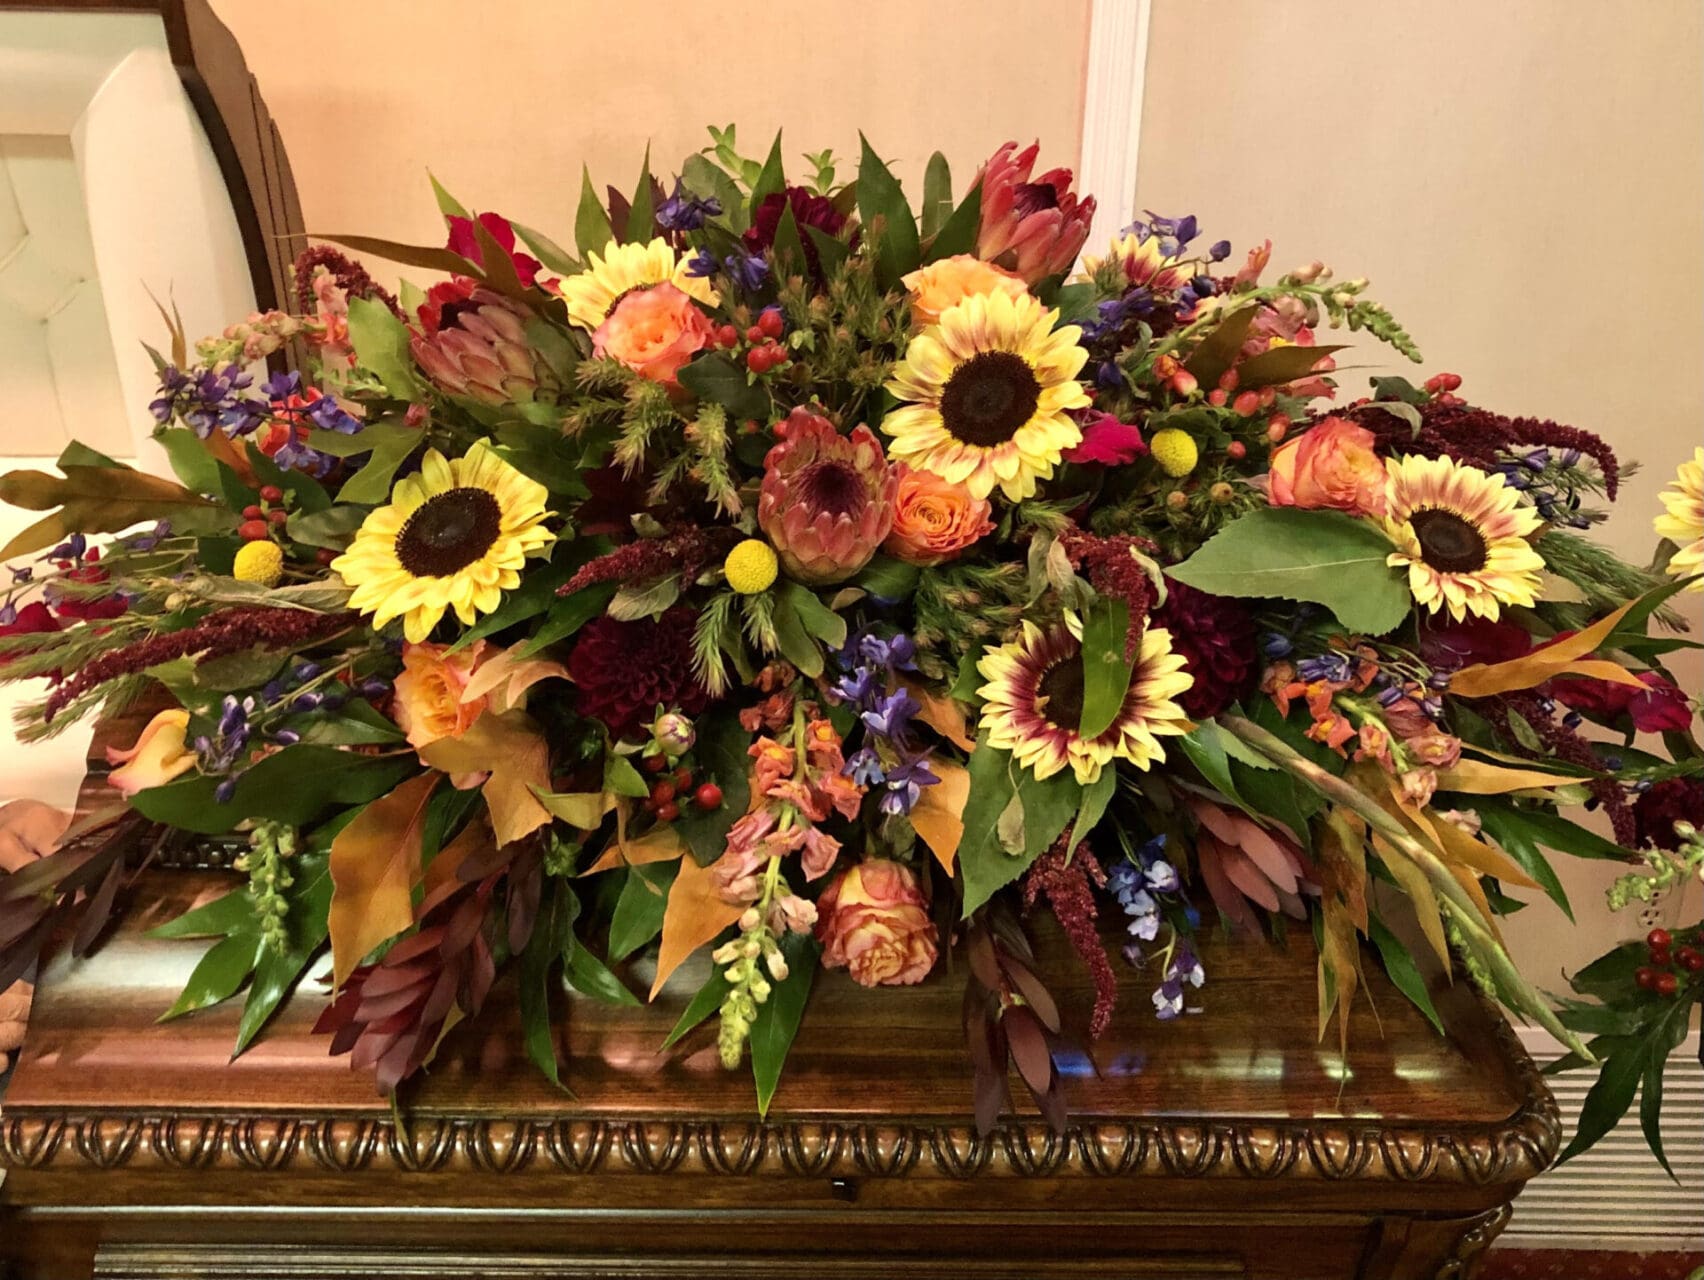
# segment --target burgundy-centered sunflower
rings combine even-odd
[[[1069,765],[1082,785],[1096,781],[1107,764],[1122,758],[1145,770],[1165,758],[1161,737],[1185,734],[1192,725],[1178,700],[1192,685],[1183,657],[1174,651],[1169,631],[1151,626],[1142,635],[1129,689],[1111,726],[1089,740],[1079,733],[1086,689],[1080,638],[1064,623],[1044,631],[1026,620],[1018,640],[986,651],[977,668],[988,682],[978,691],[984,700],[980,723],[991,746],[1010,750],[1019,763],[1032,769],[1038,779],[1047,779]]]

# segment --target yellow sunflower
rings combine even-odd
[[[1117,264],[1128,284],[1148,287],[1155,294],[1177,293],[1194,275],[1193,267],[1165,255],[1160,236],[1153,234],[1142,236],[1129,231],[1113,241],[1108,256],[1104,258],[1085,257],[1082,266],[1083,274],[1093,277],[1108,260]]]
[[[1081,429],[1066,413],[1090,403],[1076,376],[1087,359],[1076,326],[1054,327],[1059,316],[1031,297],[994,293],[973,295],[940,314],[939,321],[913,338],[886,388],[905,403],[885,416],[881,429],[894,439],[889,456],[967,487],[974,498],[985,498],[997,486],[1014,502],[1033,495],[1038,479],[1050,478],[1064,451],[1081,442]]]
[[[1675,481],[1660,495],[1667,513],[1654,519],[1657,534],[1674,542],[1678,548],[1669,561],[1666,570],[1677,578],[1704,573],[1704,448],[1696,448],[1692,459],[1679,465]],[[1687,591],[1704,591],[1704,579],[1687,586]]]
[[[1501,478],[1446,457],[1432,459],[1411,455],[1387,460],[1387,514],[1383,527],[1397,549],[1387,558],[1390,566],[1407,569],[1410,589],[1415,601],[1433,613],[1446,609],[1457,622],[1472,614],[1496,621],[1502,605],[1534,605],[1543,562],[1528,540],[1543,524],[1533,509],[1520,505],[1519,494]]]
[[[397,482],[389,505],[369,513],[347,551],[330,565],[352,589],[351,607],[372,614],[375,628],[402,616],[407,640],[424,642],[450,607],[465,626],[499,607],[502,591],[518,587],[525,557],[545,552],[555,536],[541,524],[546,514],[547,490],[508,464],[481,440],[462,458],[448,460],[436,450],[426,452],[420,473]]]
[[[1058,625],[1045,632],[1026,620],[1019,640],[986,651],[977,668],[988,682],[979,691],[984,700],[980,722],[991,746],[1011,750],[1019,763],[1033,769],[1037,779],[1047,779],[1069,764],[1081,784],[1096,782],[1104,766],[1116,759],[1128,760],[1144,771],[1165,757],[1160,737],[1185,734],[1193,725],[1176,700],[1194,684],[1185,667],[1185,658],[1174,651],[1169,631],[1150,627],[1142,636],[1129,690],[1113,724],[1094,739],[1082,739],[1079,730],[1084,698],[1084,670],[1080,640],[1071,627]]]
[[[589,331],[596,330],[622,295],[634,289],[667,282],[706,305],[715,306],[720,297],[705,278],[687,274],[687,260],[679,257],[664,239],[659,237],[644,245],[635,242],[623,244],[610,240],[601,257],[595,252],[587,253],[587,269],[563,281],[561,289],[572,322]]]

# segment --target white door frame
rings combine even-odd
[[[1153,0],[1092,0],[1083,99],[1081,156],[1076,189],[1096,196],[1097,210],[1086,249],[1092,255],[1104,254],[1107,242],[1136,216],[1135,203],[1145,74]]]

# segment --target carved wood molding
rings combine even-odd
[[[806,1116],[769,1122],[642,1117],[414,1116],[400,1132],[388,1114],[172,1112],[7,1107],[0,1116],[0,1164],[23,1169],[62,1170],[74,1167],[163,1171],[449,1172],[494,1175],[681,1174],[810,1178],[1165,1177],[1428,1183],[1479,1187],[1524,1182],[1548,1166],[1560,1145],[1559,1113],[1535,1066],[1500,1019],[1498,1037],[1520,1072],[1524,1104],[1500,1125],[1385,1128],[1375,1120],[1220,1120],[1168,1117],[1088,1118],[1058,1136],[1039,1122],[1015,1121],[984,1137],[961,1119],[897,1118],[889,1123]]]

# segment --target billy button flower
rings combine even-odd
[[[778,575],[778,558],[773,548],[762,539],[748,538],[737,544],[726,557],[723,568],[729,587],[738,594],[749,596],[759,594],[772,586]]]

